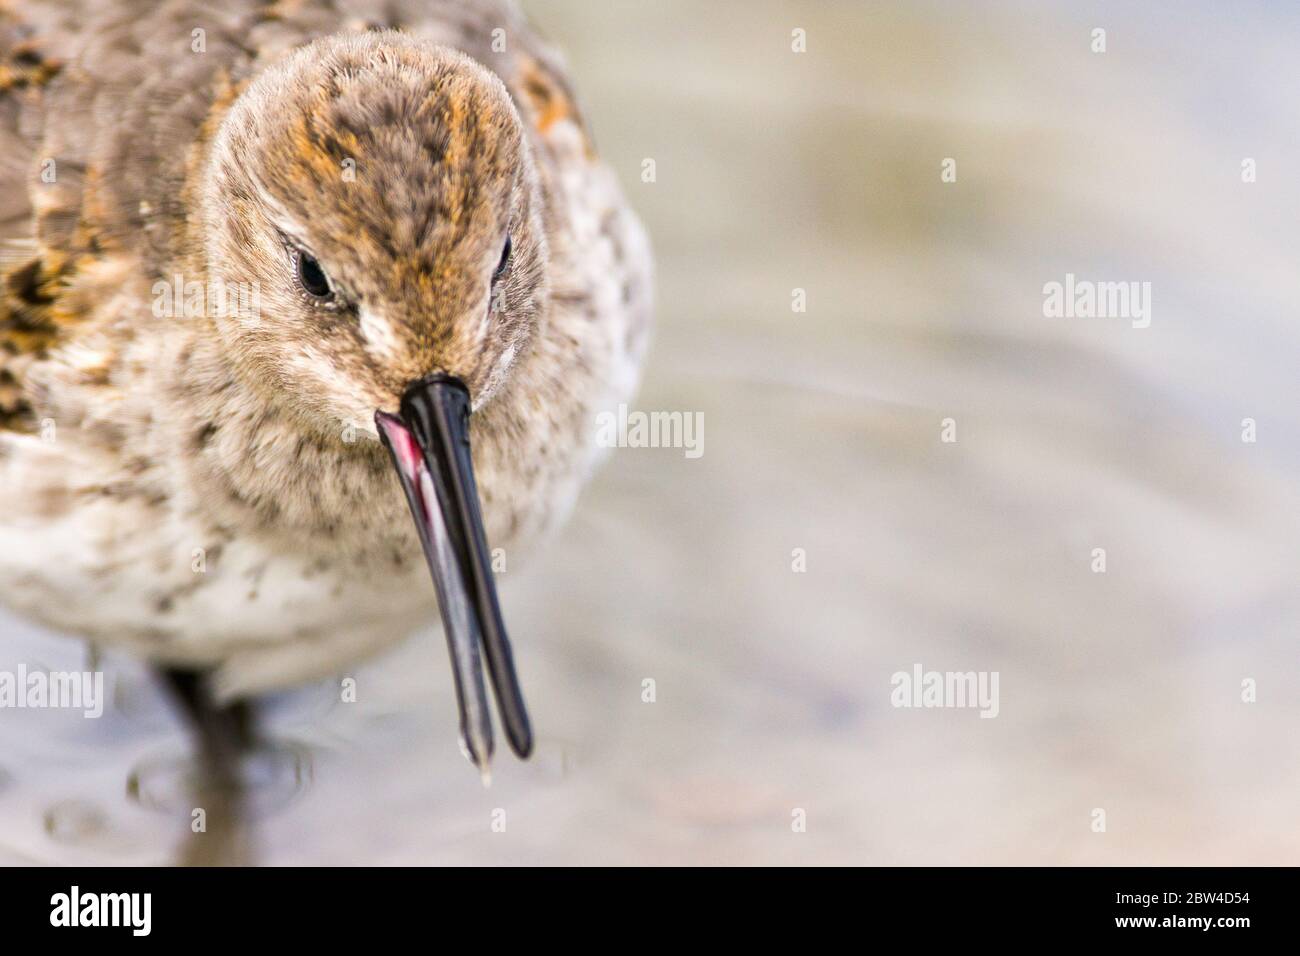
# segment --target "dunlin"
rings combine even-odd
[[[642,229],[594,148],[560,60],[510,4],[493,0],[382,2],[176,2],[33,0],[0,11],[0,238],[5,245],[0,315],[0,594],[8,604],[53,628],[142,655],[165,672],[207,730],[234,725],[237,703],[261,692],[335,675],[440,615],[451,655],[466,755],[485,771],[494,746],[481,658],[511,747],[525,757],[533,741],[495,593],[493,555],[516,556],[565,517],[597,459],[594,418],[632,393],[650,324],[650,254]]]

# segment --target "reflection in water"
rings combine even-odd
[[[269,743],[260,743],[242,755],[237,766],[216,766],[191,752],[170,752],[144,759],[128,775],[126,793],[129,800],[186,829],[176,861],[186,865],[239,865],[257,862],[252,832],[255,821],[268,820],[284,810],[312,784],[312,756],[308,748],[292,742]]]
[[[1293,646],[1300,617],[1300,406],[1295,375],[1299,184],[1283,165],[1299,149],[1293,119],[1300,24],[1281,7],[1154,3],[1107,8],[1110,53],[1089,52],[1090,18],[1067,5],[740,3],[534,4],[541,25],[567,48],[599,148],[620,173],[654,237],[659,263],[658,336],[637,409],[701,411],[709,437],[699,460],[672,449],[618,449],[552,546],[502,576],[502,598],[539,739],[532,762],[498,759],[489,792],[460,757],[442,638],[430,631],[356,671],[355,704],[330,681],[265,703],[263,732],[282,749],[252,759],[248,791],[206,793],[186,765],[184,726],[136,664],[107,655],[116,704],[99,721],[54,711],[0,711],[0,862],[166,863],[239,859],[268,863],[1294,863],[1300,696]],[[1066,276],[1152,283],[1152,324],[1045,318],[1041,288]],[[890,707],[891,674],[923,668],[1000,672],[1000,715]],[[80,667],[82,649],[1,618],[0,666]],[[789,52],[792,27],[807,29],[808,53]],[[1240,161],[1257,157],[1259,181],[1242,183]],[[194,806],[208,809],[206,835],[190,831]],[[657,182],[639,182],[643,158],[657,159]],[[1090,831],[1093,809],[1107,810],[1108,833]],[[1242,419],[1258,422],[1258,441],[1241,442]],[[1089,569],[1096,547],[1107,549],[1107,573]],[[943,419],[956,421],[956,443],[938,440]],[[940,181],[943,159],[956,159],[957,182]],[[1258,702],[1241,701],[1244,679],[1258,681]],[[792,289],[806,291],[807,311],[792,311]]]

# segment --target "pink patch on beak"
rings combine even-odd
[[[398,417],[380,411],[376,417],[394,451],[405,478],[418,496],[424,513],[421,517],[427,525],[430,514],[430,503],[425,499],[421,477],[427,470],[422,453],[412,433]]]

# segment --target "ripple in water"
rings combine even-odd
[[[311,785],[314,774],[312,753],[306,745],[288,741],[257,745],[242,757],[238,781],[216,781],[202,761],[192,753],[171,753],[145,758],[129,773],[126,788],[128,798],[143,807],[171,816],[181,815],[188,816],[196,805],[201,805],[206,795],[220,790],[226,796],[237,795],[241,805],[254,816],[261,817],[283,810]]]
[[[87,842],[105,831],[107,824],[107,817],[99,807],[86,801],[73,798],[55,804],[46,810],[44,817],[44,829],[51,839],[64,844],[78,844]]]

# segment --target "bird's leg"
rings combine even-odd
[[[251,845],[246,814],[242,759],[255,743],[251,708],[245,701],[222,706],[213,699],[202,672],[179,669],[158,669],[159,676],[186,713],[196,740],[198,773],[192,783],[194,804],[205,811],[203,828],[197,830],[192,823],[178,852],[178,864],[187,866],[240,865],[251,861]]]
[[[179,669],[166,668],[159,671],[161,678],[185,712],[195,733],[203,768],[217,781],[233,782],[238,780],[240,757],[255,743],[251,707],[243,701],[222,705],[214,701],[201,672]]]

